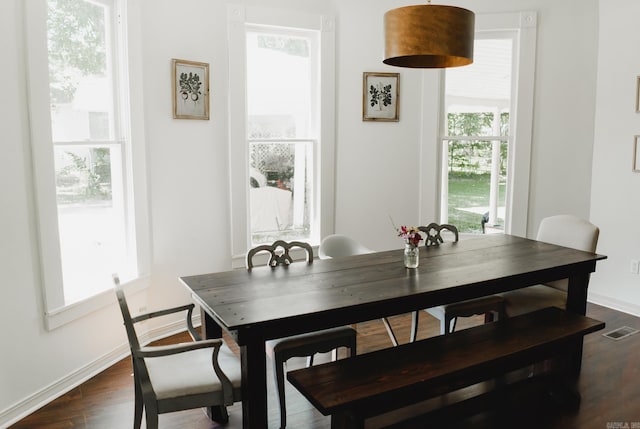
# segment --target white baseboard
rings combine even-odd
[[[110,352],[71,373],[25,398],[7,409],[0,411],[0,429],[4,429],[12,425],[88,380],[126,357],[130,354],[129,343],[123,343]],[[144,344],[185,331],[185,321],[181,320],[154,329],[139,336],[140,344]],[[200,314],[194,314],[193,321],[197,327],[200,323]]]
[[[635,304],[631,304],[627,302],[618,299],[592,292],[588,292],[588,301],[599,305],[614,309],[615,310],[630,314],[634,316],[640,317],[640,306]]]

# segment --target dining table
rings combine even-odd
[[[294,263],[284,267],[265,266],[180,277],[180,281],[188,288],[194,301],[200,305],[205,315],[203,325],[207,338],[220,338],[224,329],[239,346],[242,372],[242,404],[243,428],[268,428],[265,341],[334,327],[358,323],[508,291],[561,279],[568,279],[566,309],[582,315],[586,313],[587,292],[590,276],[596,269],[596,263],[607,256],[577,250],[506,234],[491,234],[462,239],[458,242],[420,248],[418,269],[404,268],[403,249],[383,251],[340,258],[315,260],[311,264]],[[580,368],[583,346],[579,343],[573,356],[575,368]]]

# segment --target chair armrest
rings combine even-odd
[[[223,371],[219,365],[218,359],[219,351],[223,343],[222,339],[212,339],[208,340],[197,341],[190,343],[184,343],[162,346],[141,347],[136,353],[137,356],[143,358],[149,358],[165,356],[206,348],[213,348],[212,355],[212,365],[215,372],[221,383],[223,396],[225,405],[231,405],[234,403],[233,398],[233,386],[229,378]]]
[[[149,346],[140,348],[138,354],[139,357],[148,358],[165,356],[206,348],[220,348],[222,344],[222,339],[212,339],[210,340],[205,340],[186,343],[173,344],[162,346]]]
[[[175,307],[147,313],[144,313],[132,318],[132,322],[135,323],[157,317],[165,316],[168,315],[183,311],[187,311],[186,320],[188,330],[192,338],[196,341],[200,341],[202,338],[195,329],[193,325],[192,318],[192,314],[195,307],[193,303],[181,306]]]

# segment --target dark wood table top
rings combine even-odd
[[[316,260],[311,264],[295,263],[287,267],[256,267],[251,270],[241,269],[216,273],[181,277],[181,281],[192,291],[194,298],[215,321],[242,345],[244,332],[248,330],[264,339],[280,337],[335,326],[364,321],[510,290],[535,284],[593,272],[597,261],[607,257],[508,235],[498,234],[473,238],[429,248],[420,247],[420,265],[418,269],[406,269],[403,264],[403,250],[395,250],[328,260]]]

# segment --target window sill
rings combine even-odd
[[[108,289],[87,299],[62,307],[53,310],[45,313],[45,323],[47,331],[51,331],[76,320],[114,303],[115,301],[115,295],[112,289]],[[128,284],[128,289],[133,293],[141,291],[149,287],[150,283],[150,277],[148,275],[131,280]]]

